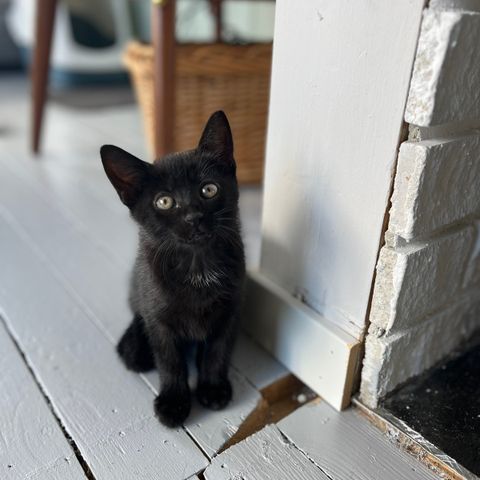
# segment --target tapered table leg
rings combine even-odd
[[[175,0],[152,0],[152,40],[154,48],[154,79],[155,101],[154,115],[155,133],[155,157],[158,158],[172,151],[174,147],[173,143],[175,112]]]
[[[222,42],[222,4],[223,0],[210,0],[210,3],[215,23],[215,34],[216,42]]]
[[[35,41],[31,74],[32,86],[32,142],[31,147],[34,153],[39,153],[44,109],[47,93],[48,76],[51,46],[57,0],[37,0],[36,11]]]

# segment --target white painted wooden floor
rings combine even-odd
[[[232,363],[234,401],[222,412],[209,412],[196,405],[185,427],[172,431],[161,426],[153,416],[152,401],[159,385],[155,374],[138,375],[125,371],[114,350],[114,345],[131,318],[126,303],[128,274],[136,249],[136,230],[103,173],[98,153],[99,145],[113,142],[139,156],[146,158],[139,115],[134,105],[97,110],[78,110],[50,104],[45,128],[44,155],[39,159],[32,158],[27,149],[29,106],[25,80],[12,76],[0,77],[0,479],[151,479],[184,480],[202,473],[207,480],[232,479],[394,479],[437,478],[431,471],[397,448],[355,412],[339,414],[322,402],[304,406],[278,424],[267,428],[221,454],[215,455],[262,399],[259,391],[289,373],[247,337],[240,337]],[[249,265],[256,264],[259,253],[260,190],[246,187],[242,192],[241,205]]]

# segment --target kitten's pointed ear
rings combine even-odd
[[[212,153],[219,158],[229,162],[233,162],[233,141],[231,131],[227,117],[223,111],[217,111],[211,115],[202,134],[198,147],[201,150]]]
[[[103,145],[100,150],[100,153],[104,169],[110,181],[116,190],[122,202],[131,209],[135,204],[141,192],[149,172],[150,165],[118,147],[111,145]]]

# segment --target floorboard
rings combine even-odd
[[[259,390],[261,390],[289,375],[290,372],[252,339],[245,334],[241,334],[238,338],[235,347],[232,358],[232,365],[238,370]]]
[[[110,251],[92,239],[91,231],[71,222],[63,213],[60,208],[47,194],[43,195],[28,183],[28,178],[24,179],[13,171],[14,166],[8,165],[0,158],[3,174],[0,180],[0,203],[22,227],[25,233],[48,260],[50,266],[62,280],[71,293],[82,303],[85,309],[91,313],[90,317],[114,342],[118,339],[130,320],[127,302],[128,290],[128,272],[127,267],[115,261]]]
[[[46,478],[72,480],[80,480],[86,478],[74,452],[68,442],[22,357],[8,333],[2,321],[0,321],[0,398],[0,478],[5,479]]]
[[[327,474],[331,480],[340,480],[354,478],[358,480],[384,480],[388,479],[405,480],[431,480],[441,478],[407,453],[400,449],[354,409],[350,409],[344,412],[338,412],[323,401],[315,401],[299,409],[278,423],[280,431]]]
[[[270,425],[238,444],[232,447],[213,459],[212,463],[204,473],[205,480],[238,480],[242,479],[249,480],[329,480],[329,478],[292,444],[283,437],[277,427]]]

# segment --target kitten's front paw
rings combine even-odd
[[[207,383],[203,382],[198,384],[196,393],[198,401],[205,407],[214,410],[219,410],[225,407],[230,401],[232,397],[232,388],[230,382],[225,379],[215,383]]]
[[[154,401],[154,410],[157,417],[162,424],[170,428],[174,428],[182,425],[188,416],[190,412],[191,405],[190,392],[179,392],[174,390],[170,390],[166,392],[161,392]]]

